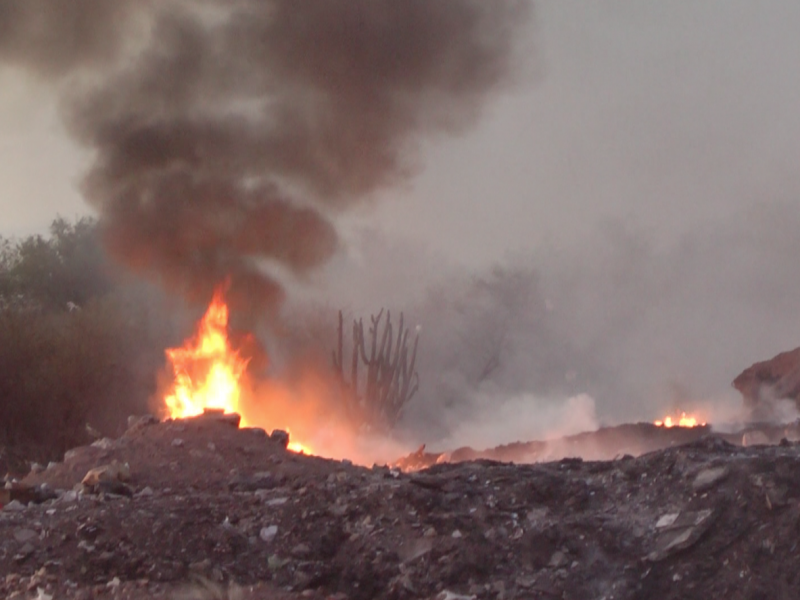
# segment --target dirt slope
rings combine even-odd
[[[613,599],[775,599],[800,597],[800,544],[800,445],[738,448],[711,436],[680,447],[603,463],[569,460],[533,466],[481,461],[439,465],[408,475],[384,467],[370,469],[291,453],[260,430],[239,429],[215,420],[197,420],[136,427],[120,439],[69,453],[65,462],[28,478],[27,484],[67,490],[79,483],[89,468],[118,461],[131,467],[127,488],[117,482],[24,507],[12,502],[0,515],[0,595],[43,598],[98,597],[138,598],[176,595],[200,575],[207,581],[205,597],[221,597],[210,585],[230,586],[229,597],[348,598],[353,600],[469,597],[505,600],[514,598]]]

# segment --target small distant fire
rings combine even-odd
[[[661,420],[654,421],[654,425],[667,428],[678,427],[682,427],[691,428],[701,426],[705,426],[706,422],[700,422],[698,418],[682,412],[680,415],[675,418],[668,416]]]
[[[199,416],[207,409],[222,410],[226,413],[238,413],[241,417],[241,426],[253,426],[242,403],[242,385],[249,359],[242,357],[239,352],[231,347],[228,337],[228,327],[229,311],[222,290],[217,290],[205,314],[199,322],[196,333],[182,347],[165,350],[173,372],[173,382],[170,390],[164,397],[164,402],[170,417],[175,419]],[[298,442],[290,439],[288,449],[300,453],[311,454],[310,449]]]

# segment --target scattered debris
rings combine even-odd
[[[777,446],[739,447],[713,436],[638,457],[602,462],[572,460],[519,466],[490,460],[438,464],[413,474],[383,467],[369,468],[288,452],[282,442],[289,436],[259,434],[204,415],[196,419],[169,421],[127,431],[107,449],[89,446],[72,452],[70,460],[28,476],[13,488],[46,500],[26,502],[11,499],[0,514],[0,573],[0,597],[41,598],[155,598],[159,597],[230,598],[289,598],[490,600],[518,598],[718,598],[792,597],[797,584],[793,566],[800,557],[800,548],[791,535],[800,522],[800,446],[790,442]],[[121,484],[134,493],[122,495],[109,490]],[[184,444],[180,449],[171,444],[178,435]]]

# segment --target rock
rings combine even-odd
[[[564,565],[567,561],[565,553],[559,550],[553,553],[547,565],[552,568],[558,568]]]
[[[434,542],[429,538],[423,538],[421,539],[417,539],[405,544],[399,549],[398,554],[403,564],[409,563],[431,552],[434,546]]]
[[[532,588],[535,584],[537,580],[533,577],[521,576],[516,578],[515,582],[520,588],[527,589]]]
[[[149,497],[154,495],[154,492],[152,488],[148,486],[145,487],[136,494],[137,497]]]
[[[37,532],[33,530],[29,529],[21,529],[14,532],[14,537],[17,542],[22,543],[26,543],[38,538],[39,536]]]
[[[263,428],[255,427],[246,427],[241,429],[242,432],[249,433],[258,438],[268,438],[267,432]]]
[[[30,472],[34,474],[37,474],[42,472],[46,469],[40,464],[38,463],[32,463],[31,465]]]
[[[7,504],[3,506],[3,510],[10,512],[17,512],[25,510],[26,506],[17,500],[12,500]]]
[[[219,423],[229,425],[235,428],[238,428],[241,422],[241,416],[236,413],[225,413],[224,409],[210,409],[208,408],[204,410],[203,414],[195,418],[201,421]]]
[[[92,443],[91,446],[97,448],[105,450],[111,450],[114,446],[114,441],[109,438],[105,437]]]
[[[152,415],[149,414],[141,416],[128,416],[128,432],[131,433],[145,428],[149,426],[159,424],[159,419]]]
[[[338,502],[328,507],[328,512],[333,516],[338,517],[342,517],[346,515],[350,509],[349,504],[342,502]]]
[[[280,506],[285,504],[288,502],[288,498],[284,497],[280,497],[282,498],[276,498],[266,501],[266,505],[269,506]]]
[[[73,490],[68,490],[63,493],[59,498],[60,502],[67,503],[72,503],[77,501],[79,496],[77,491]]]
[[[272,571],[276,571],[282,568],[290,562],[288,559],[283,559],[276,555],[271,555],[268,559],[268,568]]]
[[[278,527],[275,525],[271,525],[261,529],[259,535],[260,539],[265,542],[270,542],[274,540],[277,535],[278,531]]]
[[[648,561],[657,562],[691,546],[698,541],[714,522],[715,512],[711,508],[702,510],[681,512],[672,524],[664,528],[662,534],[657,538],[654,549],[647,556]]]
[[[94,468],[87,472],[81,483],[85,486],[90,487],[95,486],[102,481],[117,481],[124,482],[130,480],[130,468],[128,464],[123,464],[115,461],[110,464]]]
[[[702,470],[695,478],[692,484],[692,488],[696,493],[701,493],[710,489],[718,483],[727,478],[731,471],[726,466],[721,466]]]
[[[279,444],[284,448],[288,447],[289,441],[290,440],[288,432],[281,430],[275,429],[277,430],[273,430],[270,436],[270,440]]]
[[[309,556],[311,552],[310,547],[304,543],[300,543],[293,547],[291,551],[291,555],[297,558],[305,558]]]
[[[655,525],[656,529],[660,529],[671,526],[675,522],[679,515],[679,513],[669,513],[661,516],[658,520]]]
[[[174,447],[181,447],[184,445],[184,441],[180,438],[176,438],[172,440],[171,445]]]
[[[463,535],[460,531],[460,530],[457,529],[452,532],[451,537],[455,539],[459,539],[463,537]]]

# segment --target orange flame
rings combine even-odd
[[[226,412],[238,412],[241,393],[239,382],[247,366],[247,360],[241,358],[237,352],[231,349],[227,338],[228,310],[222,293],[218,291],[200,322],[196,335],[182,347],[165,350],[172,367],[174,375],[173,390],[164,398],[170,417],[183,418],[201,415],[205,409],[221,409]]]
[[[677,420],[670,416],[665,417],[664,420],[653,421],[655,426],[668,428],[676,427],[682,427],[691,428],[701,426],[705,426],[706,422],[700,422],[695,416],[689,416],[683,411]]]
[[[229,312],[222,290],[217,290],[205,314],[198,324],[196,334],[185,343],[183,347],[167,349],[166,354],[172,367],[174,377],[172,387],[163,399],[170,417],[176,419],[197,416],[203,413],[205,409],[220,409],[227,413],[238,413],[241,417],[241,426],[248,426],[252,424],[242,400],[242,384],[249,360],[240,356],[239,352],[232,348],[228,339],[228,324]],[[300,453],[311,454],[311,450],[299,442],[291,440],[288,449]]]

